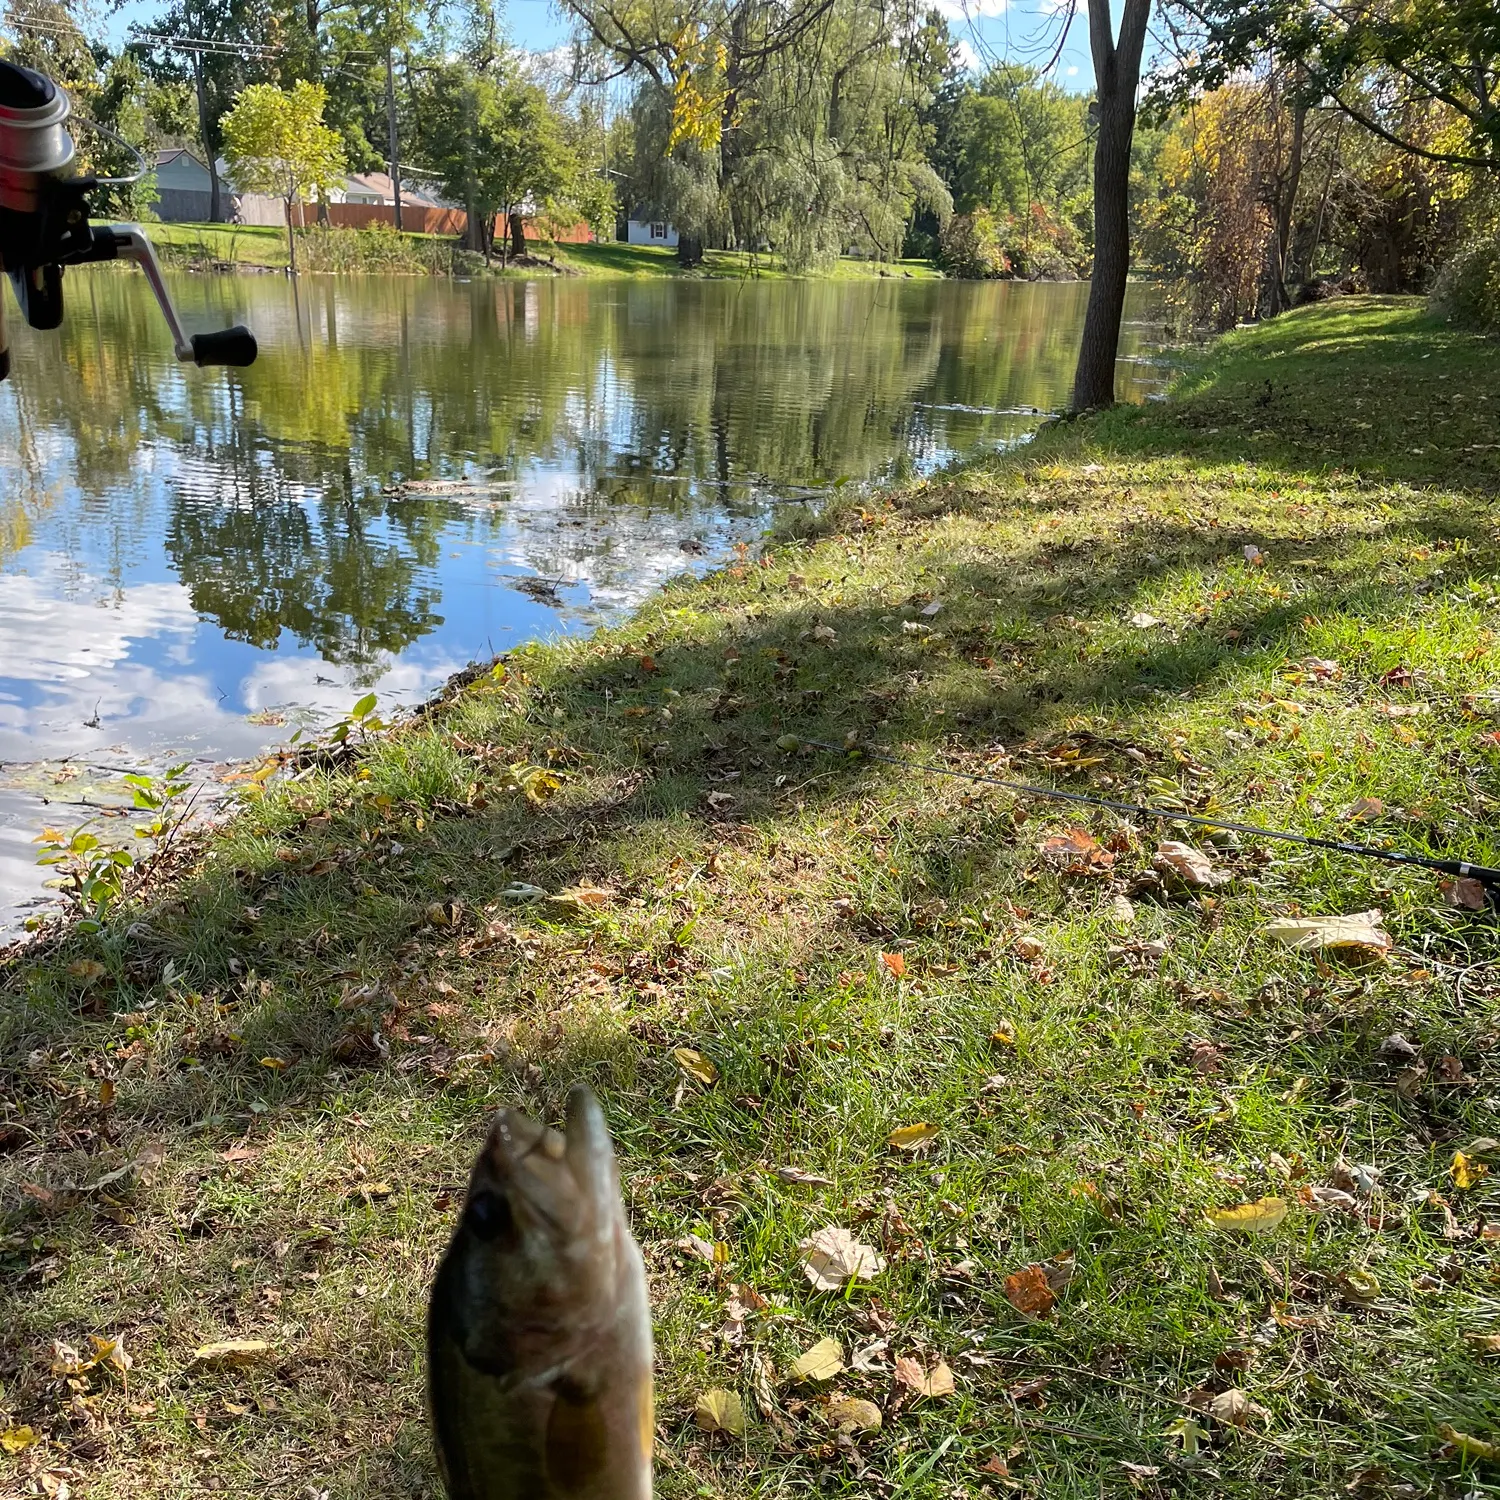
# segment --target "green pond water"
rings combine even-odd
[[[68,320],[58,334],[12,327],[14,373],[0,391],[0,932],[43,895],[32,839],[41,826],[110,821],[123,773],[188,759],[210,786],[217,767],[283,741],[296,724],[327,722],[372,688],[386,711],[418,701],[458,667],[529,639],[588,629],[639,601],[668,576],[712,567],[739,541],[753,541],[783,507],[816,503],[833,486],[917,473],[973,450],[1016,444],[1066,399],[1087,291],[1085,284],[644,281],[450,282],[394,278],[175,277],[171,283],[191,332],[244,321],[260,338],[261,360],[245,372],[179,367],[141,277],[101,270],[68,277]],[[1121,393],[1140,400],[1163,383],[1151,355],[1164,333],[1145,289],[1127,311]]]

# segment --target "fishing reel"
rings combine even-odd
[[[63,276],[65,267],[123,259],[141,265],[172,335],[177,359],[201,366],[250,366],[258,356],[255,338],[244,326],[188,337],[166,288],[154,250],[138,225],[103,226],[89,222],[88,194],[100,186],[129,184],[137,178],[105,179],[72,174],[76,146],[65,127],[72,108],[68,95],[49,78],[29,69],[0,60],[0,266],[9,275],[22,316],[36,330],[56,329],[63,319]],[[4,304],[0,300],[0,382],[8,376],[10,365]]]

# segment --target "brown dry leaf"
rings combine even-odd
[[[647,673],[655,673],[658,669],[658,665],[653,655],[649,654],[645,654],[638,658],[638,664],[641,671]]]
[[[858,1398],[846,1398],[830,1402],[824,1413],[829,1423],[840,1431],[846,1433],[857,1431],[876,1431],[881,1428],[882,1416],[880,1408],[870,1401]]]
[[[891,1147],[905,1151],[915,1151],[935,1139],[939,1133],[939,1127],[926,1122],[922,1122],[892,1130],[888,1136],[888,1143]]]
[[[0,1430],[0,1449],[11,1455],[19,1454],[41,1441],[41,1435],[28,1425],[16,1425]]]
[[[1009,1477],[1010,1472],[1008,1464],[1000,1454],[993,1454],[980,1468],[980,1472],[992,1474],[1002,1477]]]
[[[1490,1168],[1485,1164],[1461,1152],[1455,1152],[1449,1171],[1456,1187],[1462,1190],[1470,1189],[1489,1174]]]
[[[773,1169],[776,1176],[786,1182],[809,1186],[830,1187],[834,1185],[832,1179],[791,1166],[781,1166]]]
[[[1128,623],[1136,629],[1150,629],[1164,624],[1162,620],[1144,611],[1139,611],[1130,616]]]
[[[1063,873],[1092,875],[1101,874],[1113,866],[1116,855],[1104,847],[1085,830],[1071,827],[1063,833],[1044,839],[1039,847],[1040,854],[1060,867]]]
[[[1357,800],[1344,813],[1344,822],[1364,822],[1378,819],[1384,815],[1385,809],[1381,798],[1365,797]]]
[[[836,1339],[829,1337],[817,1342],[799,1356],[790,1366],[791,1376],[800,1381],[825,1381],[834,1379],[845,1368],[841,1346]]]
[[[673,1049],[673,1057],[682,1071],[706,1086],[711,1086],[719,1080],[719,1072],[716,1065],[702,1053],[690,1048],[682,1047]]]
[[[89,1365],[106,1365],[122,1378],[126,1377],[134,1361],[125,1348],[122,1337],[106,1338],[95,1335],[89,1335],[90,1354]]]
[[[1056,1300],[1045,1266],[1032,1264],[1007,1276],[1003,1284],[1004,1294],[1011,1305],[1028,1318],[1045,1318],[1055,1306]]]
[[[1189,889],[1211,889],[1225,884],[1231,877],[1228,872],[1217,870],[1207,855],[1187,844],[1175,841],[1165,841],[1159,844],[1152,861],[1153,869],[1170,883]]]
[[[1208,1217],[1212,1227],[1222,1230],[1235,1230],[1249,1233],[1270,1231],[1280,1225],[1287,1215],[1289,1205],[1286,1199],[1279,1197],[1264,1197],[1258,1200],[1211,1212]]]
[[[1448,905],[1453,908],[1474,911],[1485,911],[1487,904],[1488,889],[1483,882],[1472,877],[1463,877],[1454,880],[1440,882],[1440,889]]]
[[[1217,1420],[1239,1428],[1247,1428],[1252,1421],[1263,1422],[1268,1421],[1271,1415],[1268,1410],[1254,1401],[1247,1392],[1238,1388],[1232,1388],[1219,1394],[1207,1403],[1205,1410]]]
[[[87,986],[93,985],[105,976],[107,971],[105,965],[95,959],[81,958],[67,964],[67,974]]]
[[[893,976],[899,979],[905,977],[907,970],[906,960],[903,954],[899,952],[880,952],[880,961]]]
[[[1469,1332],[1464,1335],[1465,1341],[1476,1354],[1487,1355],[1500,1354],[1500,1334],[1485,1334]]]
[[[735,1437],[744,1437],[746,1429],[746,1416],[742,1400],[738,1393],[722,1388],[713,1388],[701,1394],[697,1399],[695,1410],[695,1423],[705,1433],[726,1433]]]
[[[1369,911],[1343,916],[1278,919],[1263,929],[1263,936],[1298,951],[1338,951],[1350,956],[1366,958],[1381,958],[1392,948],[1392,940],[1380,925],[1383,915],[1377,908]]]
[[[818,1290],[838,1291],[851,1281],[868,1280],[885,1270],[885,1261],[872,1246],[857,1241],[849,1230],[838,1226],[828,1226],[800,1244],[804,1273]]]
[[[1062,1291],[1069,1285],[1076,1271],[1076,1259],[1074,1251],[1069,1250],[1058,1254],[1042,1266],[1049,1287],[1054,1293]]]
[[[1489,1442],[1458,1431],[1448,1424],[1440,1424],[1438,1428],[1439,1435],[1462,1457],[1493,1461],[1500,1458],[1500,1444]]]
[[[616,899],[616,892],[609,888],[585,886],[577,886],[562,890],[546,898],[550,904],[579,912],[594,911],[607,906]]]
[[[275,1357],[275,1346],[265,1341],[248,1339],[234,1339],[207,1344],[197,1349],[193,1357],[193,1364],[206,1369],[227,1369],[248,1368],[267,1363]]]
[[[954,1375],[946,1362],[939,1360],[930,1372],[925,1370],[921,1362],[910,1356],[897,1357],[894,1366],[895,1379],[915,1391],[918,1395],[931,1398],[942,1398],[953,1394],[955,1389]]]

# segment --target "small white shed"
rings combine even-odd
[[[672,223],[661,220],[639,220],[632,218],[627,220],[627,240],[629,244],[677,247],[679,240],[678,230]]]

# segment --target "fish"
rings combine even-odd
[[[451,1500],[650,1500],[654,1430],[650,1309],[644,1263],[624,1212],[614,1154],[601,1106],[590,1089],[577,1084],[568,1094],[564,1135],[508,1108],[497,1113],[474,1165],[463,1211],[432,1285],[427,1322],[428,1404],[439,1469]]]

